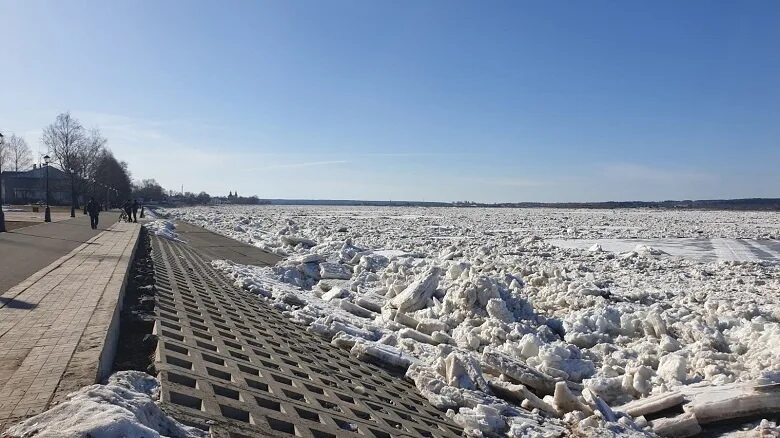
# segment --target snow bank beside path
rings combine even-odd
[[[617,408],[633,401],[651,399],[685,387],[777,381],[780,376],[780,264],[732,262],[704,263],[676,258],[646,245],[619,255],[597,250],[587,251],[555,247],[528,230],[547,236],[616,234],[620,237],[663,235],[725,237],[778,235],[780,215],[718,212],[717,223],[709,212],[661,213],[503,210],[367,208],[363,209],[244,207],[169,209],[168,214],[288,257],[273,267],[258,268],[221,261],[212,262],[244,288],[268,299],[273,306],[358,357],[404,370],[422,394],[475,436],[493,431],[514,437],[544,435],[640,436],[675,426],[627,414]],[[605,217],[624,227],[607,228]]]
[[[200,438],[208,435],[200,429],[185,426],[167,416],[155,402],[159,396],[159,382],[147,374],[136,371],[122,371],[110,376],[106,385],[97,384],[89,386],[68,395],[66,400],[47,411],[26,420],[8,429],[3,436],[14,438],[38,437],[43,438],[77,437],[88,438],[151,438],[160,437],[183,438]]]

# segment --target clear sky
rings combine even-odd
[[[780,197],[780,2],[776,1],[433,1],[79,1],[0,0],[0,132],[22,134],[37,151],[42,128],[69,109],[87,127],[101,127],[117,157],[129,163],[134,179],[155,178],[167,188],[225,194],[230,190],[272,198],[304,198],[511,201],[644,200],[749,197]]]

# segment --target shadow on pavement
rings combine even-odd
[[[12,298],[8,298],[0,297],[0,308],[6,307],[10,308],[21,309],[26,309],[28,310],[37,307],[37,304],[29,303],[24,301],[18,300]]]

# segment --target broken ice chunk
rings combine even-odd
[[[472,357],[468,355],[452,352],[441,362],[443,366],[446,380],[449,385],[455,387],[473,390],[479,390],[489,393],[488,385],[483,376],[478,362]]]
[[[491,351],[487,346],[482,356],[483,364],[493,370],[492,374],[503,374],[512,379],[524,385],[535,389],[538,393],[545,394],[553,394],[557,380],[550,376],[536,370],[519,361],[515,360],[496,351]]]
[[[426,307],[437,287],[441,270],[439,267],[432,267],[426,272],[422,278],[415,281],[407,287],[390,301],[391,305],[399,310],[399,312],[412,312]]]
[[[687,371],[687,361],[685,357],[678,354],[669,354],[660,358],[657,374],[668,382],[676,381],[683,383],[686,381]]]
[[[505,302],[499,298],[492,298],[488,300],[486,308],[487,312],[490,316],[499,320],[506,323],[510,323],[514,322],[514,317],[511,312],[507,309]]]
[[[306,247],[312,247],[316,245],[316,242],[310,239],[305,238],[296,236],[283,235],[280,238],[282,242],[291,246],[296,246],[300,244]]]
[[[586,404],[581,401],[576,397],[574,395],[565,383],[561,381],[555,384],[554,397],[553,403],[558,410],[563,413],[566,413],[574,411],[580,411],[588,414],[592,414],[593,410]]]
[[[481,436],[482,433],[477,434],[473,431],[486,432],[492,432],[501,431],[506,428],[506,423],[498,410],[493,407],[485,405],[479,405],[474,409],[465,407],[461,407],[453,419],[457,424],[464,428],[472,436]]]
[[[372,319],[376,314],[347,300],[339,299],[337,301],[340,308],[356,316],[363,318]]]
[[[320,275],[322,279],[341,279],[346,280],[351,278],[352,274],[347,268],[342,265],[338,263],[325,262],[320,264]]]
[[[675,391],[651,396],[646,398],[633,401],[616,409],[622,411],[636,418],[637,417],[647,415],[677,406],[684,402],[684,396],[679,392]]]
[[[684,413],[671,418],[660,418],[650,422],[653,432],[663,437],[687,437],[696,435],[702,431],[694,413]]]
[[[416,329],[421,332],[429,335],[436,331],[446,332],[448,328],[447,323],[437,319],[428,318],[420,320],[417,325]]]
[[[406,369],[413,363],[418,361],[395,347],[388,345],[360,340],[358,340],[351,349],[350,353],[354,356],[362,360],[370,359],[391,367]]]
[[[330,301],[339,298],[343,298],[349,295],[348,291],[342,288],[338,287],[334,287],[327,292],[322,294],[321,298],[325,301]]]

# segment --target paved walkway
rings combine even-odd
[[[121,299],[141,226],[135,224],[115,223],[108,230],[89,240],[0,295],[0,431],[17,421],[44,411],[53,402],[61,401],[68,392],[93,383],[109,371],[118,332],[118,304]],[[65,226],[79,227],[78,223]],[[5,257],[6,247],[1,247]]]
[[[5,233],[0,233],[0,254],[2,254],[2,263],[0,263],[0,295],[34,273],[58,259],[84,243],[115,223],[119,213],[109,212],[100,215],[101,222],[98,230],[91,230],[88,216],[79,213],[76,218],[54,223],[43,223],[13,230]]]
[[[6,222],[42,223],[44,222],[44,212],[42,208],[39,212],[34,212],[30,210],[22,211],[4,211]],[[67,211],[59,209],[50,211],[52,222],[58,222],[71,219],[69,210]],[[81,213],[81,211],[77,209],[77,214]]]

